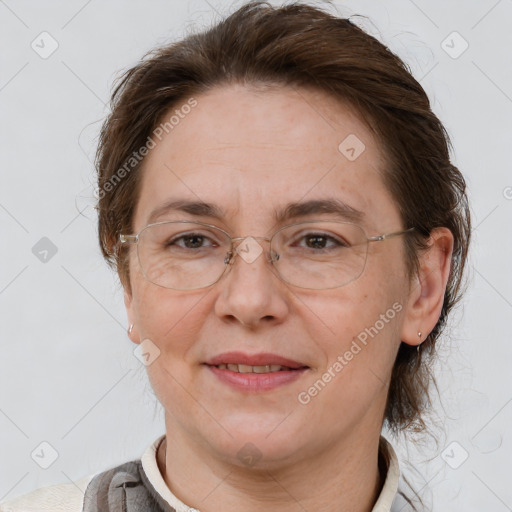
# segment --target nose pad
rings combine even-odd
[[[233,265],[235,257],[234,259],[234,257],[235,253],[232,251],[228,251],[224,259],[224,264],[227,265]]]

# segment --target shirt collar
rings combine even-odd
[[[371,512],[392,512],[392,505],[398,489],[400,474],[398,459],[392,446],[381,434],[379,444],[379,456],[382,457],[386,471],[385,481],[380,494]],[[165,439],[165,434],[155,440],[146,450],[141,458],[142,466],[150,482],[158,494],[177,512],[200,512],[188,506],[178,499],[171,491],[166,484],[160,472],[157,462],[157,451],[160,444]]]

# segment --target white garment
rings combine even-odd
[[[0,512],[82,512],[85,489],[92,479],[98,472],[71,483],[58,484],[41,488],[4,503],[0,505]],[[406,511],[402,504],[397,502],[397,493],[400,476],[398,460],[392,445],[381,435],[381,444],[383,452],[384,460],[389,461],[384,485],[372,512],[391,512]],[[154,488],[165,501],[178,512],[193,512],[197,509],[190,508],[182,502],[170,491],[163,478],[158,467],[156,455],[159,444],[163,441],[165,434],[157,439],[146,449],[141,458],[143,469]]]

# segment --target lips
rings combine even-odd
[[[217,355],[209,360],[204,364],[214,377],[222,383],[239,392],[249,394],[267,392],[274,390],[282,386],[289,385],[298,380],[311,369],[305,364],[276,354],[264,353],[250,355],[240,352],[230,352]]]
[[[250,355],[240,352],[223,353],[213,357],[204,364],[211,366],[225,368],[242,373],[261,373],[286,370],[295,370],[308,368],[308,366],[300,362],[283,357],[276,354],[268,353],[262,353]],[[219,365],[227,365],[225,367]]]
[[[223,370],[228,370],[239,373],[272,373],[280,371],[294,371],[290,368],[285,366],[277,365],[258,365],[250,366],[252,365],[234,364],[223,364],[215,365],[216,368]]]

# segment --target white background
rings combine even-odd
[[[135,458],[164,430],[162,414],[125,332],[127,323],[118,282],[101,258],[97,242],[93,190],[94,180],[93,153],[114,77],[154,46],[184,36],[188,29],[199,28],[234,10],[238,3],[217,0],[167,1],[74,0],[64,1],[0,0],[0,106],[1,112],[0,261],[0,339],[0,502],[44,485],[72,480]],[[405,471],[418,471],[417,482],[433,495],[435,511],[512,510],[510,463],[512,456],[512,388],[510,382],[512,350],[509,321],[512,313],[511,237],[512,203],[512,176],[509,152],[512,138],[511,0],[452,1],[440,0],[356,1],[335,3],[340,14],[361,14],[370,17],[357,22],[400,54],[430,96],[434,110],[447,127],[455,148],[453,159],[468,180],[475,232],[470,261],[470,284],[464,304],[452,321],[450,335],[445,337],[438,375],[444,409],[438,406],[433,426],[438,443],[394,440]],[[43,440],[51,444],[60,455],[48,469],[41,469],[29,455]],[[45,30],[59,43],[56,51],[45,60],[30,47]],[[58,252],[44,264],[31,251],[42,237],[50,238]],[[470,46],[456,59],[441,47],[444,40],[457,51],[463,47],[452,31],[457,31]],[[469,456],[456,470],[440,456],[447,446],[452,466]]]

